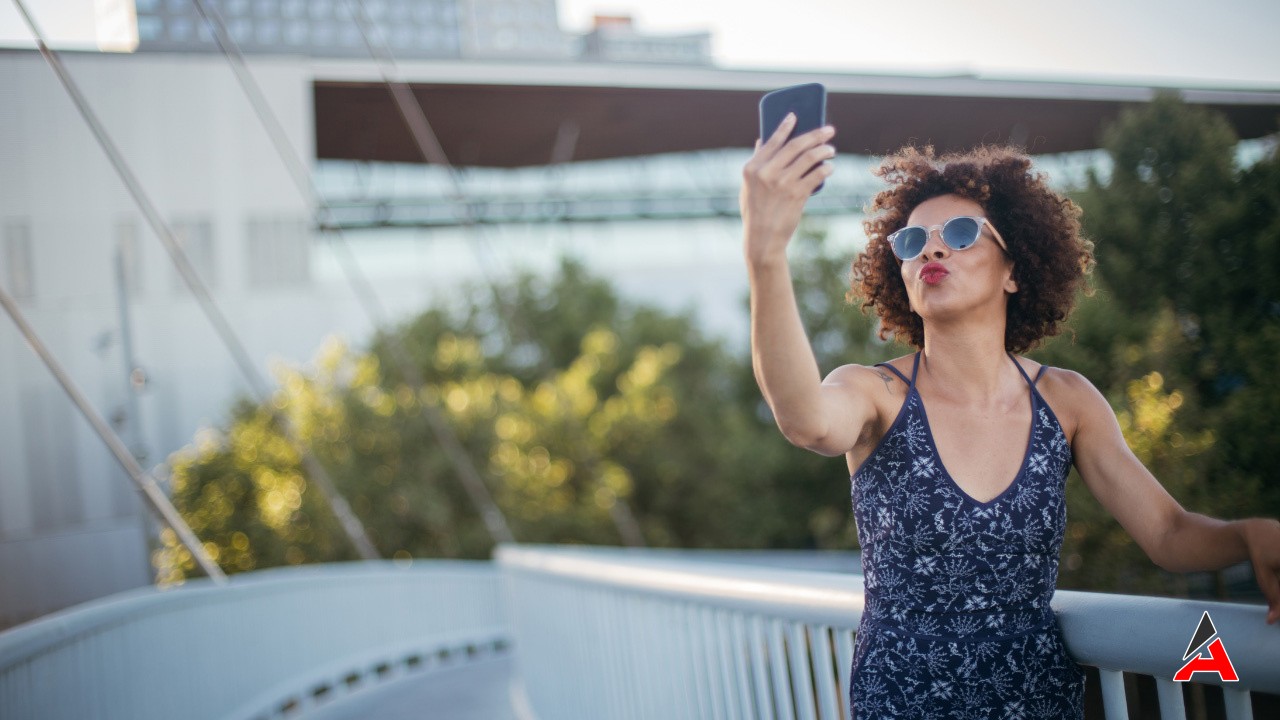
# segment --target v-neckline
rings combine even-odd
[[[936,442],[922,395],[913,383],[908,392],[914,392],[918,403],[931,450],[939,468],[956,492],[969,502],[984,509],[998,502],[1012,491],[1023,479],[1030,461],[1035,434],[1037,411],[1037,394],[1033,385],[1028,386],[1031,405],[1031,422],[1028,434],[1026,447],[1022,461],[1017,473],[1004,489],[985,503],[975,498],[961,487],[947,468]]]

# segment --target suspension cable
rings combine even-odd
[[[180,276],[197,301],[262,406],[266,408],[299,455],[305,469],[329,501],[332,510],[360,556],[365,559],[378,559],[379,555],[361,523],[345,500],[337,491],[329,475],[302,440],[288,417],[271,403],[268,385],[257,370],[232,327],[220,310],[168,225],[164,220],[63,64],[57,52],[48,47],[42,33],[27,9],[24,0],[13,0],[36,40],[39,50],[56,74],[149,224],[164,246]]]
[[[127,447],[95,410],[28,323],[15,301],[4,288],[0,285],[0,301],[26,340],[29,346],[43,362],[65,392],[126,472],[157,518],[174,531],[182,544],[208,576],[217,584],[226,584],[226,576],[208,554],[198,538],[173,506],[150,474],[143,470]]]
[[[256,115],[265,127],[278,154],[290,173],[296,188],[306,202],[316,207],[316,223],[335,239],[340,265],[359,302],[375,328],[383,328],[387,322],[385,312],[371,283],[359,267],[341,228],[332,223],[332,211],[301,157],[290,141],[282,125],[250,71],[245,57],[227,30],[219,11],[202,0],[192,0],[198,12],[209,28],[217,45],[230,64]],[[476,508],[494,542],[516,542],[504,516],[453,429],[434,407],[427,403],[419,403],[421,414],[449,461],[457,471],[465,491]],[[425,386],[425,381],[396,333],[386,333],[385,337],[393,360],[416,394]]]
[[[346,0],[346,4],[379,71],[423,159],[429,163],[440,165],[446,169],[454,188],[454,199],[464,210],[463,225],[476,232],[484,249],[492,252],[467,199],[458,169],[452,165],[432,129],[419,100],[407,82],[400,79],[398,66],[389,44],[378,32],[379,41],[375,43],[373,36],[377,31],[365,8],[363,0]],[[645,544],[639,525],[628,503],[622,497],[615,497],[615,504],[611,508],[611,516],[624,542],[628,544],[641,546]],[[567,146],[576,146],[579,130],[576,124],[564,131],[572,137],[557,138],[553,159],[563,162],[569,159]],[[485,277],[499,313],[504,311],[496,283],[487,272],[487,264],[481,260],[479,264]],[[597,458],[588,457],[588,466],[597,466]],[[567,407],[567,400],[562,400],[562,407]]]

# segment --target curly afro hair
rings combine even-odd
[[[1013,148],[984,147],[963,153],[936,156],[932,147],[906,148],[885,158],[875,173],[891,186],[874,196],[864,226],[869,243],[853,262],[849,301],[861,298],[864,312],[873,308],[880,318],[882,339],[890,335],[919,349],[924,345],[923,319],[911,310],[899,263],[885,238],[906,225],[909,214],[922,202],[941,195],[955,195],[977,202],[1007,243],[1014,264],[1013,277],[1020,291],[1008,297],[1005,349],[1018,354],[1035,347],[1043,338],[1059,334],[1093,265],[1092,243],[1080,236],[1080,209],[1075,203],[1050,189],[1043,174],[1031,172],[1031,159]]]

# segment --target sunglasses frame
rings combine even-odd
[[[890,234],[886,238],[892,252],[901,262],[907,262],[920,257],[928,243],[929,238],[935,229],[939,231],[939,236],[947,247],[954,251],[961,251],[973,247],[981,236],[984,225],[990,229],[992,236],[1007,255],[1009,251],[1007,245],[998,231],[988,218],[980,216],[956,216],[946,220],[943,224],[929,226],[913,225],[906,226]],[[946,226],[958,219],[966,219],[976,221],[978,225],[977,233],[972,244],[959,248],[953,247],[946,239],[945,230]],[[912,229],[922,229],[925,233],[925,242],[918,253],[910,257],[904,258],[899,255],[894,240],[903,233]]]

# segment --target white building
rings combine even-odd
[[[247,388],[235,369],[80,114],[39,54],[16,51],[0,56],[0,214],[4,226],[1,282],[19,298],[28,320],[104,417],[117,417],[117,431],[147,450],[148,465],[190,440],[195,424],[217,421],[229,398]],[[65,56],[68,69],[162,215],[182,241],[263,372],[271,352],[311,349],[332,326],[328,300],[310,283],[309,209],[298,195],[225,63],[217,56],[111,56],[92,54]],[[150,582],[146,522],[126,476],[7,320],[0,330],[0,627],[85,599]],[[255,63],[255,73],[297,147],[310,146],[309,74],[304,60],[264,59]],[[127,412],[128,372],[124,365],[114,255],[123,248],[133,335],[133,354],[148,376],[136,419]],[[270,267],[258,262],[264,250],[285,261]]]

